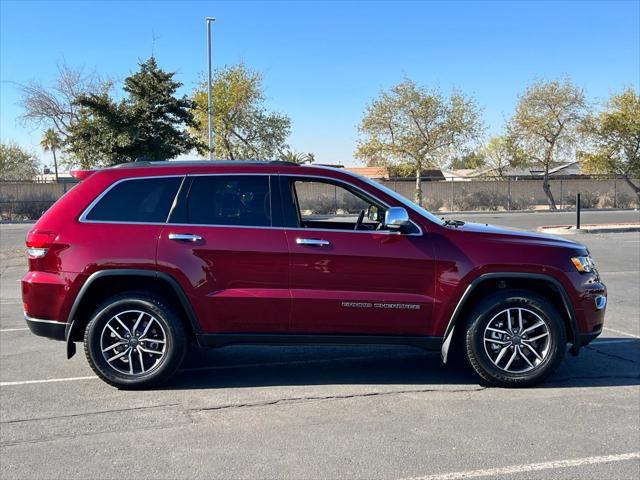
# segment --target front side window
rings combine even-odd
[[[92,221],[146,223],[164,223],[166,219],[183,177],[168,177],[166,178],[151,178],[126,180],[117,184],[106,193],[87,214],[85,220]]]
[[[354,191],[336,184],[328,182],[307,180],[294,180],[292,184],[292,192],[296,200],[299,225],[304,228],[316,228],[346,230],[376,230],[381,229],[385,211],[384,207]]]
[[[187,196],[184,214],[185,221],[190,224],[236,226],[255,226],[262,227],[271,226],[271,200],[268,176],[248,175],[244,176],[194,176]]]

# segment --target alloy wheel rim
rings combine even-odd
[[[549,354],[551,343],[551,333],[548,322],[534,311],[524,308],[507,308],[496,314],[488,323],[484,331],[483,342],[486,354],[494,365],[505,373],[516,374],[528,373],[536,369],[545,361]]]
[[[100,347],[102,355],[109,366],[118,372],[130,376],[139,376],[148,373],[158,367],[166,355],[167,337],[162,324],[150,313],[140,310],[126,310],[112,316],[106,323],[102,330],[100,338]]]

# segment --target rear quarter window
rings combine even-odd
[[[143,223],[165,223],[183,177],[166,177],[164,178],[151,178],[124,180],[112,187],[89,211],[84,218],[89,221],[130,222]]]

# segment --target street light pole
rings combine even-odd
[[[206,17],[207,33],[207,45],[208,67],[208,135],[209,159],[213,160],[214,155],[213,130],[212,91],[212,63],[211,40],[211,24],[215,21],[215,17]]]

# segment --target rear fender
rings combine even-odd
[[[138,276],[155,278],[166,282],[175,292],[187,316],[196,339],[202,332],[196,316],[186,295],[175,279],[166,273],[153,270],[133,269],[111,269],[95,272],[89,277],[81,288],[73,304],[69,314],[65,331],[65,338],[67,346],[67,358],[71,358],[76,352],[76,347],[73,339],[87,323],[77,322],[75,317],[84,297],[90,289],[91,285],[98,279],[110,276]]]

